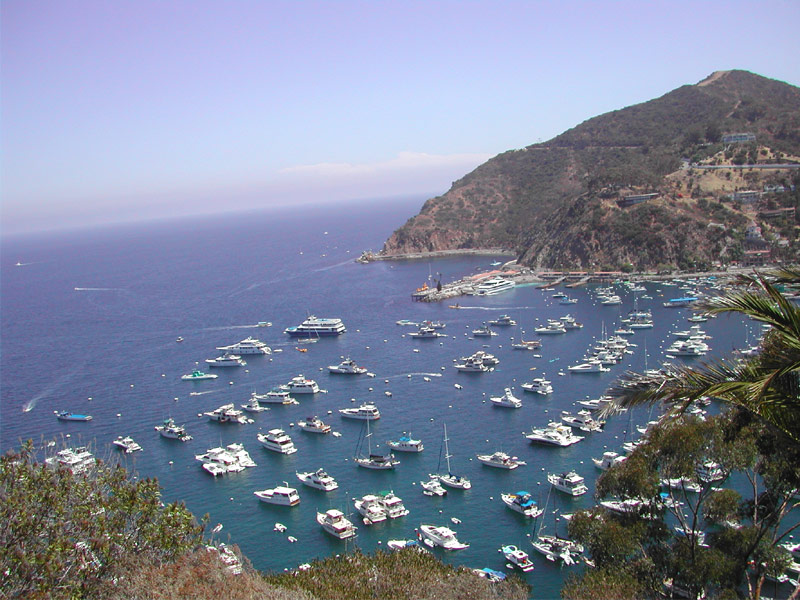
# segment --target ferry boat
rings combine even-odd
[[[297,450],[290,437],[280,428],[270,430],[265,434],[259,433],[256,437],[265,449],[284,454],[294,454]]]
[[[478,461],[485,465],[493,467],[511,470],[527,464],[525,461],[518,460],[517,457],[513,457],[501,451],[497,451],[492,454],[482,455],[477,455]]]
[[[533,443],[565,447],[577,443],[584,439],[583,437],[574,435],[570,427],[560,423],[554,422],[550,422],[546,428],[533,429],[530,433],[524,436]]]
[[[87,472],[95,466],[95,459],[85,446],[76,448],[66,448],[57,452],[55,456],[47,458],[44,463],[53,468],[63,467],[69,470],[74,474],[81,474]]]
[[[124,436],[118,436],[118,438],[112,442],[116,446],[122,450],[127,454],[132,453],[136,451],[142,451],[141,445],[134,441],[131,436],[122,437]]]
[[[418,530],[424,540],[434,545],[439,546],[447,550],[461,550],[469,547],[469,544],[461,543],[456,537],[455,532],[447,527],[422,524]]]
[[[327,434],[331,432],[331,426],[325,423],[315,415],[302,421],[298,421],[297,424],[302,430],[311,433]]]
[[[496,326],[513,326],[518,323],[508,315],[502,315],[494,320],[489,321],[489,325]]]
[[[475,295],[494,295],[513,289],[516,284],[513,280],[505,279],[501,277],[494,277],[478,285],[475,289]]]
[[[508,508],[530,518],[537,518],[543,514],[543,509],[539,508],[536,502],[528,491],[517,491],[519,492],[508,494],[501,494],[501,498]]]
[[[318,318],[312,315],[307,318],[304,322],[297,326],[292,326],[285,329],[285,333],[292,337],[312,337],[333,336],[340,335],[346,331],[345,325],[340,318]]]
[[[155,430],[160,432],[161,436],[168,439],[177,439],[184,442],[192,440],[192,436],[187,434],[185,427],[176,425],[174,419],[168,417],[161,425],[155,426]]]
[[[520,568],[524,572],[528,572],[534,570],[534,565],[529,558],[528,554],[513,545],[506,545],[498,549],[510,563]]]
[[[330,509],[324,513],[317,513],[316,520],[326,532],[340,539],[345,539],[353,537],[357,535],[357,530],[353,524],[346,518],[342,512],[336,509]]]
[[[553,487],[558,490],[573,496],[578,496],[587,493],[588,491],[584,478],[573,471],[572,472],[559,474],[548,474],[547,478]]]
[[[329,365],[328,368],[329,372],[335,374],[362,374],[367,373],[367,369],[359,366],[350,358],[346,358],[338,365]]]
[[[66,411],[54,411],[58,419],[64,421],[72,421],[87,422],[92,420],[92,416],[88,415],[78,414]]]
[[[387,441],[386,443],[392,450],[406,452],[423,452],[424,446],[421,440],[417,440],[410,438],[410,436],[404,433],[397,441]]]
[[[246,339],[228,346],[218,347],[215,349],[222,351],[227,354],[240,355],[271,354],[271,350],[264,342],[252,337],[247,337]]]
[[[529,383],[524,383],[520,385],[525,392],[533,393],[537,393],[541,395],[547,395],[553,392],[553,389],[550,381],[543,378],[535,378]]]
[[[339,486],[333,477],[327,474],[322,468],[312,472],[296,472],[296,476],[304,485],[327,492],[337,489]]]
[[[300,502],[300,497],[296,489],[291,487],[285,482],[285,486],[277,486],[274,488],[254,492],[254,495],[261,501],[266,503],[287,506],[297,506]]]
[[[380,412],[374,404],[366,403],[356,408],[338,409],[342,417],[361,420],[376,420],[380,418]]]
[[[301,374],[292,378],[287,384],[281,385],[279,389],[296,394],[313,394],[323,392],[314,380],[306,378]]]
[[[505,388],[503,396],[497,397],[490,397],[490,400],[494,406],[499,407],[518,408],[522,408],[522,401],[514,396],[510,388]]]
[[[238,367],[245,366],[247,363],[238,355],[224,354],[226,355],[219,356],[213,359],[206,359],[206,363],[211,367],[215,367],[219,368],[224,367]]]
[[[214,379],[218,378],[218,374],[213,374],[205,373],[199,370],[194,369],[191,374],[185,374],[181,376],[181,379],[185,381],[197,381],[210,379]]]

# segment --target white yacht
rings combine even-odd
[[[181,379],[185,381],[198,381],[202,380],[215,379],[219,376],[216,374],[205,373],[199,370],[194,369],[191,374],[185,374],[181,376]]]
[[[57,452],[55,456],[47,458],[45,462],[48,466],[54,468],[63,467],[69,470],[76,475],[84,473],[92,469],[95,465],[95,459],[85,446],[76,448],[66,448]]]
[[[485,455],[477,455],[478,461],[485,465],[493,467],[511,470],[527,464],[525,461],[518,460],[517,457],[513,457],[504,452],[497,451],[493,453]]]
[[[457,370],[461,372],[486,372],[491,369],[483,363],[482,359],[471,356],[465,359],[462,363],[458,363],[454,365]]]
[[[386,512],[386,514],[390,519],[394,519],[406,516],[410,511],[405,507],[401,498],[394,494],[394,492],[390,490],[390,491],[381,492],[378,496],[378,500]]]
[[[422,325],[424,326],[420,326],[419,330],[415,332],[409,334],[409,337],[417,339],[429,339],[442,337],[446,337],[446,334],[437,331],[432,327],[426,326]]]
[[[429,474],[429,477],[438,479],[443,484],[449,487],[460,489],[471,489],[471,483],[468,478],[453,474],[451,470],[450,459],[453,456],[449,454],[449,449],[446,425],[444,425],[444,435],[443,440],[444,452],[447,468],[447,473]],[[438,471],[441,466],[441,463],[437,468]]]
[[[478,337],[488,337],[497,336],[498,334],[492,330],[488,324],[484,323],[484,324],[477,328],[472,331],[473,336]]]
[[[174,419],[168,418],[161,425],[155,426],[155,430],[160,432],[161,436],[170,439],[177,439],[185,442],[191,440],[192,436],[187,434],[185,427],[176,425]]]
[[[325,423],[316,416],[311,416],[302,421],[298,421],[297,424],[302,430],[311,433],[315,433],[326,434],[331,432],[331,426]]]
[[[565,565],[572,565],[576,563],[583,551],[583,547],[575,542],[555,536],[543,535],[539,535],[536,539],[531,542],[533,547],[551,561],[563,561]]]
[[[301,374],[291,379],[287,384],[280,385],[280,389],[295,394],[314,394],[322,391],[314,380],[308,379]]]
[[[457,538],[455,532],[447,527],[422,524],[419,529],[419,531],[424,540],[428,541],[434,545],[439,546],[447,550],[460,550],[469,547],[469,544],[461,543]]]
[[[546,428],[533,429],[529,434],[524,436],[533,443],[537,443],[565,447],[579,442],[585,438],[574,435],[570,427],[558,422],[550,422]]]
[[[328,366],[329,372],[335,374],[362,374],[367,373],[367,369],[357,365],[351,358],[346,358],[338,365],[332,365]]]
[[[486,366],[491,367],[496,365],[500,362],[495,355],[489,353],[482,350],[477,350],[470,358],[478,359]],[[464,361],[468,359],[462,357],[460,360]]]
[[[228,346],[218,347],[215,349],[222,351],[227,354],[242,355],[271,354],[271,350],[264,342],[252,337],[247,337],[246,339]]]
[[[336,509],[330,509],[323,513],[317,513],[316,520],[326,532],[340,539],[346,539],[357,535],[357,530],[353,524],[346,518],[342,512]]]
[[[338,409],[342,417],[360,420],[376,420],[380,418],[380,412],[374,404],[367,403],[355,408]]]
[[[259,433],[257,436],[258,441],[268,450],[284,454],[291,454],[297,451],[290,437],[280,428],[270,430],[265,434]]]
[[[541,340],[526,340],[522,339],[518,342],[513,342],[511,345],[513,350],[522,350],[533,351],[541,348],[542,344]]]
[[[209,449],[206,453],[195,456],[195,459],[201,462],[204,470],[215,477],[223,474],[242,471],[247,467],[243,464],[241,464],[236,456],[225,448],[219,447]]]
[[[702,491],[701,485],[687,477],[680,477],[678,478],[667,478],[661,479],[660,484],[664,487],[671,489],[694,493],[698,493]]]
[[[566,411],[562,411],[562,421],[571,427],[579,429],[586,432],[597,432],[602,431],[606,421],[595,420],[592,416],[591,411],[583,408],[574,415]]]
[[[253,393],[247,403],[241,405],[242,409],[248,412],[252,412],[257,413],[267,411],[270,409],[261,405],[257,395]]]
[[[588,488],[585,484],[585,479],[573,471],[572,472],[559,474],[548,474],[547,478],[553,487],[558,490],[573,496],[577,496],[582,495],[588,492]]]
[[[239,355],[225,354],[212,359],[206,359],[206,363],[211,367],[215,367],[219,368],[224,367],[239,367],[244,366],[247,364]]]
[[[337,489],[339,486],[333,477],[329,475],[322,469],[317,469],[316,471],[310,472],[296,472],[296,476],[304,485],[327,492]]]
[[[113,444],[122,450],[127,454],[142,450],[141,445],[134,441],[131,436],[122,437],[124,436],[118,436],[118,438],[113,441]]]
[[[513,289],[516,285],[515,281],[498,277],[494,277],[478,285],[475,289],[475,295],[494,295]]]
[[[534,565],[530,559],[528,554],[513,545],[505,545],[499,549],[499,550],[509,562],[518,567],[524,572],[528,572],[534,570]]]
[[[341,319],[337,318],[318,318],[314,316],[309,316],[302,324],[286,328],[284,332],[292,337],[311,337],[334,336],[344,333],[346,329]]]
[[[395,441],[391,440],[386,442],[389,447],[394,451],[411,452],[421,452],[424,448],[422,441],[413,439],[408,435],[404,433],[399,439]]]
[[[592,458],[592,460],[596,466],[602,470],[607,470],[613,466],[625,461],[627,457],[612,451],[607,451],[603,453],[602,458]]]
[[[439,496],[443,496],[447,494],[447,490],[441,484],[437,478],[434,475],[430,480],[426,481],[421,481],[420,483],[423,490],[423,494],[430,496],[436,495]]]
[[[525,392],[536,393],[543,395],[547,395],[553,392],[552,384],[549,380],[542,378],[535,378],[529,383],[523,383],[521,386]]]
[[[291,405],[295,404],[299,404],[299,402],[291,396],[289,391],[279,388],[274,388],[267,393],[259,395],[253,392],[253,396],[260,402],[271,404]]]
[[[510,388],[505,388],[503,395],[499,397],[490,397],[490,400],[494,406],[499,407],[518,408],[522,408],[522,401],[518,398],[514,396]]]
[[[242,412],[241,410],[236,409],[234,403],[229,404],[223,405],[212,411],[204,412],[203,415],[208,416],[210,420],[222,423],[230,423],[245,424],[253,421],[247,418]]]
[[[547,335],[562,334],[566,333],[566,329],[564,325],[559,321],[555,320],[548,321],[548,325],[534,328],[534,333],[541,335]]]
[[[494,320],[489,321],[489,325],[496,326],[513,326],[518,323],[508,315],[502,315]]]
[[[277,486],[274,488],[254,492],[254,495],[261,501],[266,503],[287,506],[295,506],[300,503],[300,496],[295,488],[288,487],[288,485],[285,481],[285,486]]]
[[[568,371],[571,373],[601,373],[610,371],[610,368],[604,367],[600,361],[596,359],[590,359],[589,361],[568,367]]]
[[[226,450],[235,458],[240,465],[247,468],[257,466],[249,454],[241,443],[231,443],[226,446]]]
[[[501,499],[510,509],[520,513],[529,518],[535,518],[541,516],[544,511],[537,504],[530,493],[526,491],[517,491],[519,492],[508,494],[501,494]]]
[[[361,498],[354,500],[354,506],[362,516],[364,524],[368,525],[384,521],[388,518],[385,509],[381,504],[378,497],[372,494],[367,494]]]

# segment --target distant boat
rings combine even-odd
[[[86,415],[73,413],[66,411],[54,411],[58,419],[64,421],[80,421],[84,422],[93,420],[91,415]]]

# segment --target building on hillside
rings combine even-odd
[[[759,216],[765,219],[775,219],[783,217],[789,218],[793,218],[795,214],[795,207],[789,207],[787,208],[783,208],[771,210],[765,210],[760,212]]]
[[[771,251],[768,249],[756,249],[752,250],[748,250],[744,251],[741,265],[747,267],[762,266],[769,262],[771,257]]]
[[[659,193],[651,193],[647,194],[630,195],[622,197],[616,201],[617,204],[620,208],[627,207],[646,202],[659,196]]]
[[[754,190],[744,190],[738,191],[730,195],[730,198],[734,201],[738,201],[742,203],[753,203],[758,201],[761,196],[761,192]]]
[[[756,141],[756,136],[752,133],[732,133],[730,134],[724,134],[722,137],[722,142],[726,144],[733,143],[743,143],[752,142]]]
[[[763,240],[761,229],[755,222],[751,222],[746,229],[745,234],[746,241]]]

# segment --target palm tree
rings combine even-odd
[[[693,401],[703,396],[713,396],[754,415],[781,431],[795,443],[800,444],[800,308],[785,297],[776,286],[781,284],[800,285],[800,268],[792,267],[766,274],[741,275],[737,281],[744,289],[731,290],[722,296],[707,300],[700,304],[700,310],[713,314],[732,312],[741,314],[771,326],[758,355],[745,360],[730,358],[703,364],[697,367],[673,367],[656,375],[629,373],[608,392],[615,399],[605,410],[608,415],[617,409],[661,402],[671,405],[673,412],[682,411]]]

